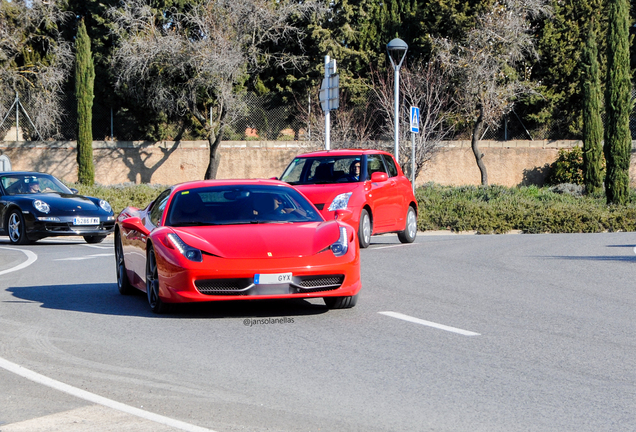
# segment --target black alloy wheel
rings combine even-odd
[[[120,236],[118,231],[115,240],[115,249],[116,269],[117,283],[120,294],[125,295],[129,295],[133,293],[134,289],[130,283],[128,278],[124,259],[123,248]]]
[[[159,282],[156,255],[153,247],[149,246],[146,263],[146,288],[149,306],[153,313],[161,314],[168,311],[168,305],[162,301],[159,295]]]

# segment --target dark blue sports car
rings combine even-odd
[[[59,236],[82,236],[87,243],[99,243],[114,230],[115,220],[112,208],[107,201],[97,198],[78,195],[76,190],[71,190],[52,175],[35,172],[0,172],[0,233],[8,236],[12,244],[27,244],[46,237]]]

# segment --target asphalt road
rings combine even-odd
[[[636,431],[636,294],[634,284],[636,233],[596,234],[469,236],[465,235],[419,236],[414,245],[400,245],[395,235],[374,237],[371,248],[362,251],[363,287],[355,309],[329,311],[320,300],[240,302],[187,306],[162,317],[150,313],[144,296],[122,296],[117,293],[111,238],[101,245],[87,245],[78,240],[46,240],[16,249],[0,236],[0,432],[81,431],[407,431]]]

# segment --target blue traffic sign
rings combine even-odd
[[[410,112],[410,122],[411,132],[415,133],[419,133],[419,129],[420,117],[419,108],[417,107],[411,107]]]

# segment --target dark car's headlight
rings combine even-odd
[[[178,235],[170,232],[167,236],[169,240],[182,255],[188,259],[195,262],[202,262],[202,251],[186,244]]]
[[[337,258],[346,254],[348,250],[348,245],[346,227],[340,227],[340,236],[338,240],[330,246],[333,253]]]
[[[109,212],[109,214],[112,210],[112,208],[110,204],[106,201],[102,199],[100,199],[99,204],[100,207],[107,212]]]
[[[34,208],[40,212],[47,214],[50,212],[50,206],[45,202],[41,200],[35,200],[33,203]]]
[[[345,209],[347,208],[348,202],[352,194],[352,192],[347,192],[349,193],[343,193],[336,196],[333,200],[328,209],[330,211],[334,211],[338,210]]]

